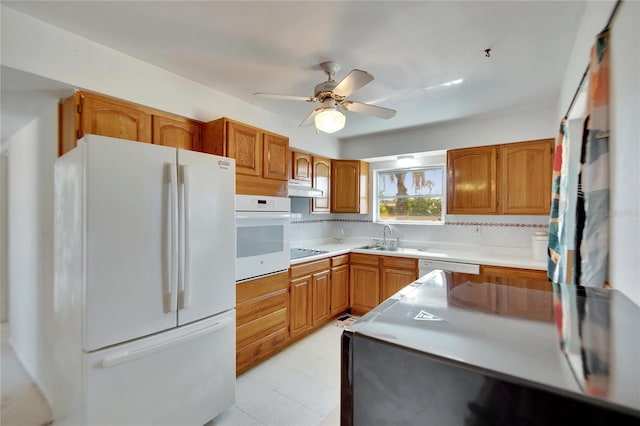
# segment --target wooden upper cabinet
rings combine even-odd
[[[331,213],[355,213],[364,214],[368,213],[368,195],[369,173],[369,164],[363,161],[353,160],[333,160],[331,163]]]
[[[143,142],[152,142],[152,117],[150,109],[100,95],[79,91],[60,102],[59,115],[59,156],[78,146],[76,142],[86,134],[92,134]]]
[[[451,150],[447,152],[447,214],[494,214],[498,213],[497,196],[498,187],[497,180],[497,164],[498,146],[488,146],[484,147]]]
[[[447,214],[518,214],[549,215],[553,156],[553,139],[531,141],[464,149],[451,150],[447,152]]]
[[[77,145],[77,140],[88,134],[112,137],[122,139],[175,147],[190,150],[201,151],[201,143],[202,123],[177,115],[101,95],[80,91],[61,101],[59,111],[60,127],[59,156],[72,149]]]
[[[170,118],[162,116],[153,115],[153,143],[155,144],[174,147],[187,150],[201,151],[201,123],[181,117]]]
[[[534,141],[501,145],[500,150],[501,186],[501,210],[503,214],[548,215],[550,208],[553,150],[553,139],[547,139]]]
[[[312,177],[312,173],[311,156],[306,153],[296,151],[292,151],[292,179],[298,180],[306,182],[311,182]]]
[[[312,159],[312,184],[313,188],[323,191],[323,196],[319,197],[311,198],[311,213],[329,213],[331,208],[330,201],[330,196],[331,192],[330,188],[331,176],[331,159],[313,156]]]
[[[261,133],[258,129],[231,121],[227,123],[227,156],[236,159],[236,173],[254,176],[262,176],[262,137]]]
[[[203,124],[202,152],[234,158],[236,163],[236,193],[238,194],[286,197],[289,165],[289,141],[287,137],[270,132],[223,117]]]
[[[150,112],[127,103],[96,95],[83,93],[79,94],[80,102],[80,138],[86,134],[93,134],[148,143],[152,142],[151,125],[152,118]]]
[[[289,146],[288,138],[281,136],[265,132],[263,136],[263,177],[271,179],[284,180],[282,181],[288,180],[288,160]]]

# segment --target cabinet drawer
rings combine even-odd
[[[328,270],[330,267],[330,258],[319,260],[291,266],[291,279],[308,275],[325,270]]]
[[[417,270],[418,264],[418,260],[413,258],[404,258],[392,256],[382,256],[382,263],[383,267],[388,267],[399,268],[404,269]]]
[[[236,343],[238,348],[240,348],[277,331],[277,330],[286,329],[287,325],[287,312],[286,308],[281,309],[247,323],[236,328]]]
[[[270,295],[260,297],[236,304],[236,324],[239,326],[247,323],[269,314],[273,312],[287,307],[288,293],[285,288],[277,292]]]
[[[345,254],[345,255],[336,256],[331,259],[331,263],[332,267],[348,264],[349,262],[349,254]]]
[[[481,265],[480,274],[484,276],[494,276],[511,278],[516,279],[535,280],[548,282],[547,272],[543,270],[539,270],[515,268],[493,266],[487,265]]]
[[[236,355],[236,373],[244,372],[247,368],[284,346],[288,338],[288,334],[286,329],[277,330],[277,331],[258,340],[243,348],[237,348]]]
[[[360,264],[378,266],[379,258],[377,255],[373,255],[357,253],[351,253],[350,260],[352,264]]]
[[[252,280],[239,283],[236,286],[236,303],[239,304],[245,301],[281,290],[288,288],[287,272],[268,276]]]

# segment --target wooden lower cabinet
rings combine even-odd
[[[482,265],[480,273],[488,282],[501,285],[501,291],[496,294],[496,305],[502,314],[544,321],[553,321],[552,301],[553,297],[553,285],[548,281],[546,271],[499,267]],[[537,298],[529,298],[525,290],[533,290],[541,292],[544,296]]]
[[[457,273],[451,273],[450,286],[448,290],[448,303],[487,312],[494,312],[503,315],[549,322],[553,321],[553,291],[551,283],[547,280],[546,271],[501,267],[482,265],[480,269],[480,275],[476,275]],[[527,291],[534,290],[541,292],[542,297],[536,298],[529,298]]]
[[[380,290],[379,257],[375,255],[352,253],[350,261],[350,301],[351,313],[355,315],[361,315],[372,309],[380,303]]]
[[[289,339],[288,325],[289,321],[289,283],[287,273],[284,272],[236,284],[236,372],[241,373],[270,355],[284,347]]]
[[[331,267],[330,258],[290,266],[290,301],[291,305],[290,328],[290,338],[296,339],[307,334],[331,318]]]
[[[330,318],[331,314],[330,275],[331,271],[329,270],[314,274],[312,277],[312,326],[316,326],[325,322]]]
[[[331,292],[330,314],[332,317],[340,314],[346,312],[349,307],[349,254],[333,257],[331,261]]]
[[[312,311],[311,307],[312,299],[312,276],[306,276],[301,278],[291,280],[291,306],[292,308],[290,320],[290,329],[291,337],[294,338],[305,333],[311,329],[312,325]]]
[[[374,255],[351,253],[350,289],[350,302],[352,315],[362,315],[369,311],[404,287],[418,278],[418,259],[383,255],[379,256]]]
[[[381,301],[385,300],[418,278],[418,260],[413,258],[405,258],[386,256],[381,256]]]

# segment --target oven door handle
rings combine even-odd
[[[246,220],[259,219],[267,219],[267,220],[271,219],[275,220],[280,219],[287,219],[292,216],[288,213],[277,213],[279,214],[255,212],[257,213],[249,212],[244,212],[240,214],[236,214],[236,219]]]

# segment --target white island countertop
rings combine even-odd
[[[485,265],[541,270],[546,270],[547,266],[546,261],[533,260],[530,249],[520,248],[485,246],[466,244],[445,243],[421,241],[403,241],[399,249],[393,251],[387,250],[375,250],[359,248],[374,243],[372,238],[349,238],[338,244],[333,238],[329,239],[297,241],[291,241],[291,248],[302,248],[327,251],[327,253],[292,260],[291,265],[303,263],[352,252],[357,253],[446,261]]]

